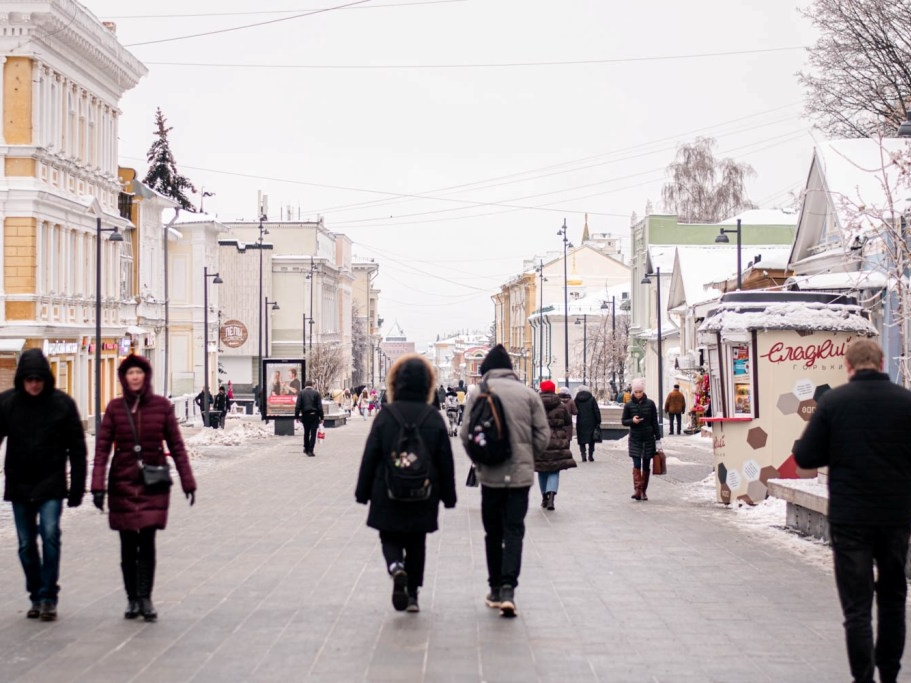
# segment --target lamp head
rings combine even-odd
[[[218,273],[215,273],[214,276],[213,280],[213,284],[223,284],[223,280],[220,278]]]
[[[730,241],[728,237],[725,233],[723,228],[720,228],[720,234],[714,239],[715,243],[729,243]]]
[[[643,276],[644,277],[640,280],[640,284],[650,284],[651,282],[650,277],[649,279],[649,274],[647,274]]]
[[[271,307],[273,311],[278,310],[280,310],[280,307],[278,303],[276,302],[272,302]]]
[[[121,234],[116,227],[107,239],[111,242],[123,242],[124,240],[122,233]]]
[[[605,310],[609,308],[609,306],[607,302],[605,301],[603,301],[600,307],[602,309],[600,310]]]

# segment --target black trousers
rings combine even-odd
[[[303,447],[305,452],[309,453],[313,453],[315,447],[317,431],[319,424],[319,415],[315,412],[302,414],[301,419],[304,429],[304,440]]]
[[[669,423],[669,433],[674,435],[674,425],[676,420],[677,433],[678,435],[682,434],[681,423],[682,425],[682,414],[674,414],[668,413]]]
[[[381,531],[379,533],[384,557],[387,568],[393,563],[400,562],[404,564],[404,568],[408,576],[408,583],[407,587],[410,594],[415,595],[418,588],[422,586],[425,566],[426,550],[426,533],[421,532],[407,533],[400,533]]]
[[[155,542],[156,528],[148,527],[135,531],[120,531],[121,553],[121,563],[126,593],[130,599],[150,597],[153,588],[156,563],[156,546]]]
[[[504,585],[517,587],[520,573],[523,543],[525,530],[524,520],[527,513],[530,487],[508,488],[494,488],[481,485],[481,506],[482,520],[486,535],[485,540],[488,575],[488,583],[491,588],[499,588]]]
[[[904,572],[911,531],[907,526],[891,527],[830,524],[836,583],[843,612],[846,642],[851,673],[856,683],[874,682],[874,666],[879,669],[881,683],[892,683],[897,679],[904,647],[906,630],[905,615],[907,584]],[[874,642],[871,618],[874,593],[877,607],[877,634]],[[874,583],[874,562],[876,567],[876,579]]]

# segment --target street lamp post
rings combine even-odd
[[[95,398],[94,402],[95,422],[95,434],[97,439],[101,418],[101,260],[102,255],[101,240],[102,233],[107,232],[112,233],[107,240],[111,242],[123,242],[123,236],[116,227],[110,228],[102,228],[101,215],[96,217],[96,264],[95,319]]]
[[[565,217],[562,227],[558,230],[557,235],[562,236],[563,246],[564,288],[564,353],[565,357],[564,370],[565,371],[564,384],[567,388],[569,385],[568,375],[569,355],[568,330],[568,282],[567,259],[567,249],[572,246],[567,237],[567,226]]]
[[[263,223],[267,218],[260,207],[259,236],[257,241],[259,246],[259,285],[258,308],[258,359],[257,366],[258,386],[259,396],[254,398],[259,401],[261,415],[265,414],[264,402],[262,399],[265,395],[263,384],[262,368],[263,340],[263,240],[264,236],[270,233]]]
[[[615,312],[616,304],[614,295],[611,296],[611,313],[612,329],[610,350],[611,368],[612,372],[611,391],[616,392],[616,350],[615,346],[616,342],[616,321]],[[605,300],[601,305],[601,310],[606,310],[608,306]]]
[[[587,374],[587,313],[584,313],[581,321],[577,318],[574,325],[582,325],[583,329],[583,357],[582,380],[582,384],[586,384]]]
[[[212,278],[212,284],[222,284],[223,282],[218,273],[210,274],[206,265],[204,268],[204,374],[203,397],[203,405],[204,427],[210,427],[209,404],[209,365],[208,361],[209,357],[208,344],[208,280]]]
[[[741,219],[737,218],[737,227],[733,229],[719,228],[719,235],[713,240],[717,243],[730,243],[727,234],[731,234],[736,233],[737,245],[736,253],[737,269],[737,291],[742,289],[741,247]]]
[[[657,279],[656,283],[657,291],[656,309],[657,313],[657,343],[658,365],[658,398],[656,405],[658,413],[659,425],[659,431],[663,437],[663,367],[662,336],[661,313],[661,306],[660,267],[656,267],[654,273],[646,273],[640,282],[642,284],[650,284],[650,276],[655,275]]]
[[[271,355],[269,350],[268,331],[269,318],[268,317],[268,310],[271,305],[271,311],[280,310],[279,304],[275,301],[270,301],[267,296],[265,299],[265,307],[267,311],[267,316],[264,321],[265,327],[264,329],[265,333],[265,340],[264,344],[267,354]]]
[[[313,290],[315,281],[313,275],[316,269],[312,255],[310,258],[310,271],[306,277],[310,281],[309,322],[309,328],[310,326],[309,334],[308,351],[312,353],[313,333],[313,327],[314,323],[313,316]]]
[[[543,259],[541,259],[538,267],[539,277],[539,319],[538,321],[540,330],[539,335],[540,340],[539,347],[539,371],[538,382],[543,381],[544,347],[544,333],[543,310],[543,284],[546,280],[543,270]]]

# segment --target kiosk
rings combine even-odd
[[[754,291],[724,294],[717,307],[709,311],[699,329],[700,341],[708,351],[713,416],[702,421],[712,426],[717,501],[727,504],[736,499],[752,505],[766,499],[768,479],[801,477],[791,452],[794,441],[799,438],[822,393],[847,381],[844,354],[849,342],[860,336],[874,336],[876,331],[854,299],[840,295],[800,292]],[[803,472],[803,476],[814,477],[816,472]]]

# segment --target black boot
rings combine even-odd
[[[554,501],[556,493],[554,492],[548,492],[546,495],[546,509],[552,512],[555,508]]]
[[[128,599],[128,603],[124,615],[124,619],[135,619],[140,615],[139,604],[137,594],[137,565],[130,563],[121,563],[122,572],[125,590]]]
[[[542,493],[542,500],[541,505],[542,509],[546,509],[547,508],[548,500],[548,494],[546,493]]]
[[[152,602],[151,597],[154,582],[155,562],[153,559],[140,557],[137,566],[137,595],[139,606],[139,612],[147,622],[153,622],[157,620],[157,613]]]
[[[586,454],[585,447],[584,444],[581,448],[581,454],[582,462],[586,462]]]

